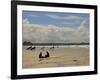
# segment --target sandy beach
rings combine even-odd
[[[22,58],[22,67],[23,69],[36,68],[40,68],[55,67],[70,67],[68,66],[72,67],[75,66],[73,67],[78,66],[88,66],[90,61],[89,60],[89,47],[79,47],[75,46],[77,47],[56,47],[52,50],[50,50],[50,47],[45,47],[45,49],[43,50],[41,50],[41,47],[36,47],[36,49],[34,50],[29,50],[25,49],[28,47],[23,47]],[[50,53],[50,57],[48,58],[47,58],[40,60],[39,57],[39,53],[42,52],[44,56],[46,51],[48,51]]]

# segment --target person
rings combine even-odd
[[[31,50],[35,50],[37,48],[35,46],[31,48]]]
[[[42,51],[41,53],[40,51],[39,58],[43,58],[42,53]]]
[[[47,54],[44,56],[47,57],[45,58],[50,57],[50,55],[48,51],[46,51]]]
[[[32,46],[30,46],[26,49],[28,50],[32,48]]]
[[[42,52],[40,52],[39,57],[40,58],[46,58],[50,57],[50,55],[48,51],[46,51],[46,55],[42,56]]]

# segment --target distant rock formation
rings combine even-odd
[[[31,42],[25,41],[24,40],[23,45],[33,45],[33,43]]]

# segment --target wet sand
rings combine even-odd
[[[22,60],[22,67],[23,69],[32,68],[40,68],[55,67],[67,67],[71,66],[69,67],[75,66],[73,67],[78,66],[88,66],[90,61],[89,60],[89,47],[61,47],[57,48],[57,46],[54,50],[50,50],[50,47],[47,47],[43,50],[41,50],[41,47],[38,47],[34,50],[26,50],[26,47],[23,47]],[[46,53],[44,52],[48,51],[50,53],[50,57],[48,58],[47,58],[40,60],[39,57],[39,53],[42,52],[44,56]]]

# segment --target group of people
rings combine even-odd
[[[42,51],[39,53],[39,59],[48,58],[50,57],[50,54],[47,50],[45,55],[44,56]],[[26,50],[35,50],[36,49],[35,45],[34,47],[32,46],[28,46],[30,47],[26,48]],[[50,47],[50,50],[53,50],[54,49],[54,45],[53,47]],[[46,48],[44,47],[42,47],[41,50],[43,50]]]
[[[46,53],[43,57],[42,52],[40,52],[39,57],[40,58],[46,58],[50,57],[50,55],[48,51],[46,51]]]

